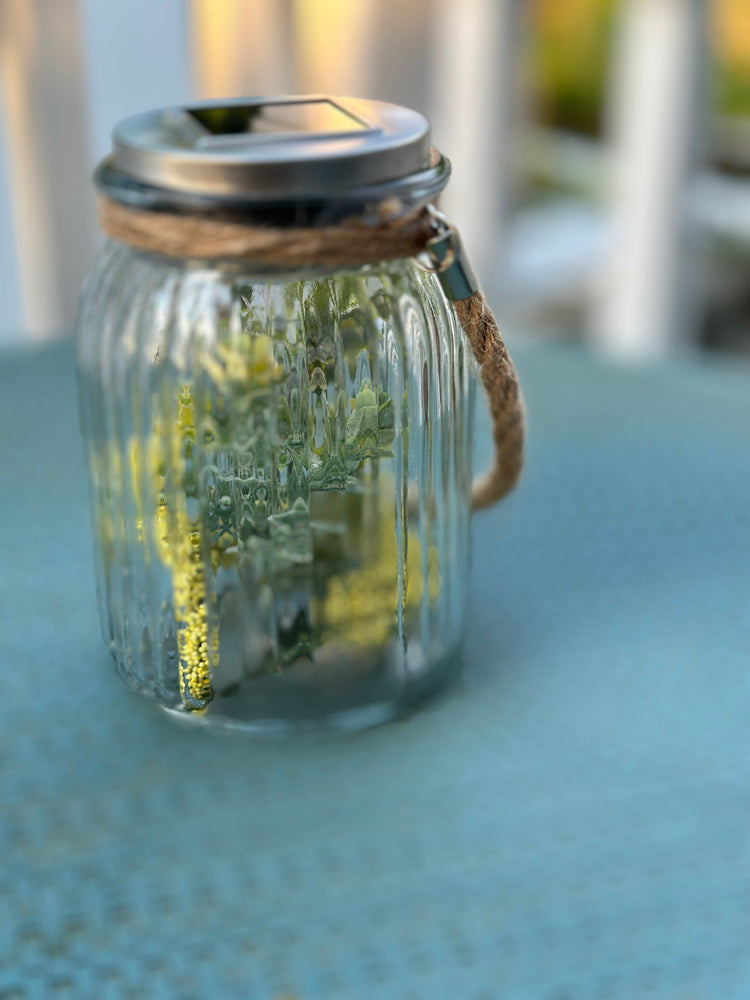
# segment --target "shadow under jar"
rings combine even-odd
[[[99,602],[103,633],[121,675],[132,688],[190,720],[273,733],[320,727],[353,729],[381,722],[410,707],[457,672],[466,614],[469,548],[473,358],[438,281],[409,257],[350,267],[292,269],[228,258],[168,255],[109,238],[84,286],[77,329],[77,358],[82,425],[88,460]],[[115,133],[115,153],[98,169],[97,184],[109,200],[160,219],[167,212],[214,212],[255,225],[325,225],[351,212],[366,217],[393,189],[405,210],[434,195],[448,180],[445,160],[430,168],[427,127],[420,115],[372,102],[299,100],[175,109],[126,120]],[[297,105],[324,103],[330,132],[289,130]],[[321,133],[339,160],[346,143],[347,183],[319,168]],[[247,109],[265,111],[281,131],[255,131]],[[233,167],[229,194],[216,195],[210,181]],[[362,130],[333,128],[348,114]],[[389,139],[401,157],[389,173]],[[403,145],[411,143],[412,163],[404,162]],[[382,137],[371,151],[373,130]]]

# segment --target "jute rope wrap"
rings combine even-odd
[[[403,216],[398,203],[384,202],[380,207],[380,218],[376,225],[354,217],[332,227],[298,228],[260,227],[198,215],[178,215],[133,209],[101,195],[98,203],[101,227],[108,236],[142,250],[174,257],[196,257],[204,259],[245,259],[271,267],[349,267],[421,254],[434,233],[434,220],[424,207]],[[473,483],[472,500],[474,510],[490,506],[511,491],[518,481],[523,463],[524,433],[524,412],[517,375],[484,294],[480,290],[453,304],[457,318],[471,346],[489,402],[495,450],[492,467]]]

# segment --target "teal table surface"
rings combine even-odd
[[[462,682],[409,719],[353,736],[262,742],[181,728],[121,685],[99,634],[71,347],[0,354],[0,665],[0,998],[135,998],[277,1000],[749,1000],[750,990],[750,370],[688,359],[645,370],[610,367],[571,347],[519,343],[517,356],[530,414],[528,462],[523,485],[510,499],[475,519],[470,623]],[[477,467],[490,451],[486,421],[479,420]]]

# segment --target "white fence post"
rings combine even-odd
[[[111,146],[110,137],[114,125],[126,116],[158,107],[183,103],[192,99],[193,89],[188,50],[187,18],[184,0],[81,0],[81,29],[85,71],[87,124],[89,133],[88,158],[91,166],[108,152]]]
[[[435,42],[433,52],[432,80],[434,97],[431,113],[435,143],[451,158],[454,169],[453,177],[444,197],[444,205],[460,229],[480,278],[489,287],[495,278],[509,204],[512,175],[512,138],[517,120],[520,44],[523,26],[523,4],[513,0],[438,0],[434,12]]]
[[[10,199],[13,215],[26,330],[33,339],[66,331],[72,323],[81,279],[90,262],[93,248],[93,206],[88,187],[78,13],[77,0],[5,0],[0,6],[0,87],[4,117]]]
[[[20,339],[24,330],[24,325],[19,266],[9,186],[5,166],[7,157],[2,114],[0,114],[0,347]]]
[[[689,332],[684,328],[687,312],[683,296],[690,293],[685,286],[684,194],[707,99],[702,95],[705,5],[699,0],[630,0],[625,7],[613,98],[613,152],[610,208],[614,249],[603,278],[602,296],[592,316],[592,341],[614,355],[634,358],[660,355]]]

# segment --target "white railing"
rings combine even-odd
[[[0,0],[0,344],[21,336],[41,337],[70,328],[77,292],[97,240],[89,173],[107,149],[112,123],[137,110],[199,98],[275,92],[321,92],[376,96],[418,107],[431,117],[436,143],[453,157],[455,172],[444,203],[461,227],[484,282],[502,302],[579,295],[593,342],[616,355],[659,355],[687,336],[684,226],[750,228],[729,205],[746,204],[748,187],[740,180],[729,186],[705,175],[696,156],[707,116],[705,4],[700,0],[626,0],[610,89],[611,141],[594,153],[569,142],[561,157],[559,137],[536,136],[536,155],[557,157],[552,170],[600,180],[600,211],[570,209],[519,217],[512,210],[519,149],[529,147],[529,125],[522,120],[523,4],[510,0],[167,0]]]

